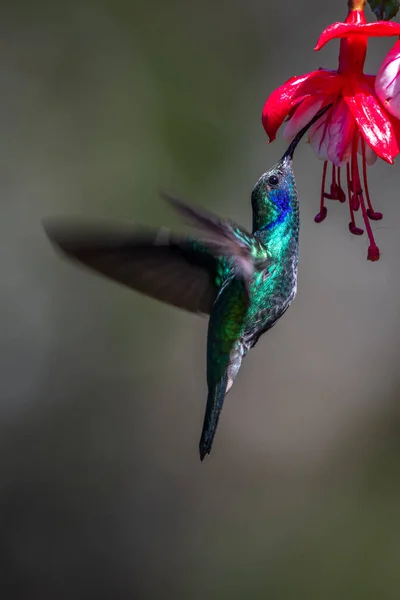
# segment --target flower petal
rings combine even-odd
[[[367,144],[365,144],[365,157],[367,165],[371,166],[374,165],[378,157],[377,155],[371,147]],[[360,138],[358,144],[358,154],[362,155],[363,154],[362,147],[362,139],[364,138]]]
[[[328,147],[329,137],[327,131],[329,120],[329,113],[332,112],[328,110],[310,129],[309,138],[310,144],[317,157],[325,161],[328,160]]]
[[[397,41],[385,58],[376,77],[375,85],[375,89],[377,96],[388,112],[397,118],[400,118],[400,41]]]
[[[325,44],[331,40],[346,37],[350,35],[363,35],[369,37],[375,37],[400,36],[400,23],[383,21],[376,21],[378,22],[364,24],[337,22],[327,27],[321,34],[314,49],[317,51],[321,49]]]
[[[370,147],[367,142],[365,145],[365,153],[366,163],[370,166],[374,165],[378,157],[374,150]],[[370,89],[371,93],[375,88],[375,84],[376,76],[374,75],[363,74],[363,79],[365,83]],[[359,154],[362,155],[362,151],[361,138],[359,141],[358,150]],[[396,139],[398,139],[398,146],[400,147],[399,140],[396,135]]]
[[[291,141],[303,127],[309,123],[314,115],[319,111],[326,102],[325,97],[319,95],[317,96],[307,96],[297,107],[293,115],[286,124],[283,131],[283,136],[287,141]]]
[[[354,79],[349,81],[348,85],[343,92],[343,96],[363,136],[367,143],[376,153],[380,157],[384,160],[392,164],[395,156],[399,153],[399,149],[394,129],[390,120],[382,107],[368,86],[362,81]]]
[[[388,117],[392,125],[393,130],[397,145],[400,150],[400,120],[399,120],[395,118],[390,115],[388,115]]]
[[[355,123],[354,119],[346,103],[340,98],[331,110],[327,114],[317,121],[314,126],[310,129],[310,142],[313,149],[320,159],[327,160],[340,167],[347,163],[351,155],[351,149]]]
[[[374,90],[376,77],[375,75],[363,74],[363,78],[365,83],[372,89],[370,90]]]
[[[327,130],[328,138],[328,145],[327,149],[328,159],[334,164],[340,167],[347,163],[351,155],[351,149],[355,123],[354,119],[345,101],[342,98],[333,108],[330,117]]]
[[[275,90],[268,98],[264,106],[262,113],[262,122],[265,130],[270,139],[270,142],[276,138],[276,133],[286,117],[295,106],[308,95],[322,95],[331,94],[337,92],[343,84],[343,79],[334,71],[320,69],[304,75],[290,78],[287,82]]]

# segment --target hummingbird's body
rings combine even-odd
[[[253,233],[248,238],[255,267],[247,284],[247,291],[242,279],[237,277],[234,268],[226,272],[210,316],[208,331],[207,356],[207,380],[209,391],[203,432],[200,444],[200,452],[201,458],[210,451],[224,397],[230,389],[246,354],[257,342],[261,335],[270,329],[281,317],[294,299],[297,289],[298,246],[299,232],[299,208],[295,180],[290,165],[285,165],[287,169],[284,180],[278,188],[273,189],[268,183],[268,179],[275,176],[276,167],[261,177],[252,191],[253,223]]]
[[[139,232],[129,228],[124,231],[116,231],[109,227],[69,223],[65,221],[47,222],[46,229],[49,237],[66,255],[117,281],[148,295],[181,308],[210,315],[207,344],[207,373],[208,397],[200,445],[201,460],[210,452],[224,398],[231,387],[245,355],[257,343],[258,339],[276,323],[288,308],[296,295],[297,277],[299,225],[299,208],[295,180],[292,167],[293,152],[303,134],[330,107],[324,107],[295,138],[281,160],[258,180],[252,192],[253,229],[251,234],[234,224],[189,206],[180,201],[167,197],[172,205],[204,234],[199,237],[183,237],[160,231]]]

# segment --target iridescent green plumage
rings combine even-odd
[[[167,200],[200,231],[199,236],[185,237],[175,235],[167,231],[140,230],[126,226],[122,228],[62,219],[46,221],[45,228],[52,242],[69,258],[79,262],[116,281],[154,298],[190,311],[210,314],[207,347],[207,381],[209,390],[200,446],[201,461],[211,449],[223,401],[237,374],[244,356],[257,342],[261,335],[273,326],[285,312],[295,297],[297,285],[299,214],[296,186],[292,168],[293,152],[298,142],[309,126],[330,107],[326,107],[298,134],[281,160],[258,180],[252,192],[253,230],[251,234],[233,223],[167,196]]]
[[[275,167],[263,175],[254,187],[252,195],[253,217],[253,233],[250,240],[254,270],[248,284],[248,299],[243,281],[232,272],[227,274],[216,299],[209,321],[207,356],[207,379],[209,391],[202,437],[200,443],[200,455],[202,459],[210,451],[224,397],[231,387],[239,369],[243,358],[256,343],[261,335],[273,326],[288,308],[296,293],[297,283],[299,212],[295,181],[292,169],[291,158],[284,157]],[[268,182],[276,176],[279,182],[275,187]]]

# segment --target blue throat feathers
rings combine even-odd
[[[293,213],[293,208],[290,195],[284,190],[280,189],[270,191],[268,202],[270,209],[272,220],[260,229],[262,231],[270,230],[283,223],[287,218],[292,211]]]

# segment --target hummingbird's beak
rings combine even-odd
[[[331,103],[326,106],[316,113],[309,123],[302,129],[300,131],[295,137],[292,141],[290,145],[285,153],[282,158],[282,162],[286,159],[293,160],[294,152],[299,142],[304,135],[309,129],[322,115],[326,113],[329,108],[331,108],[333,103]]]

